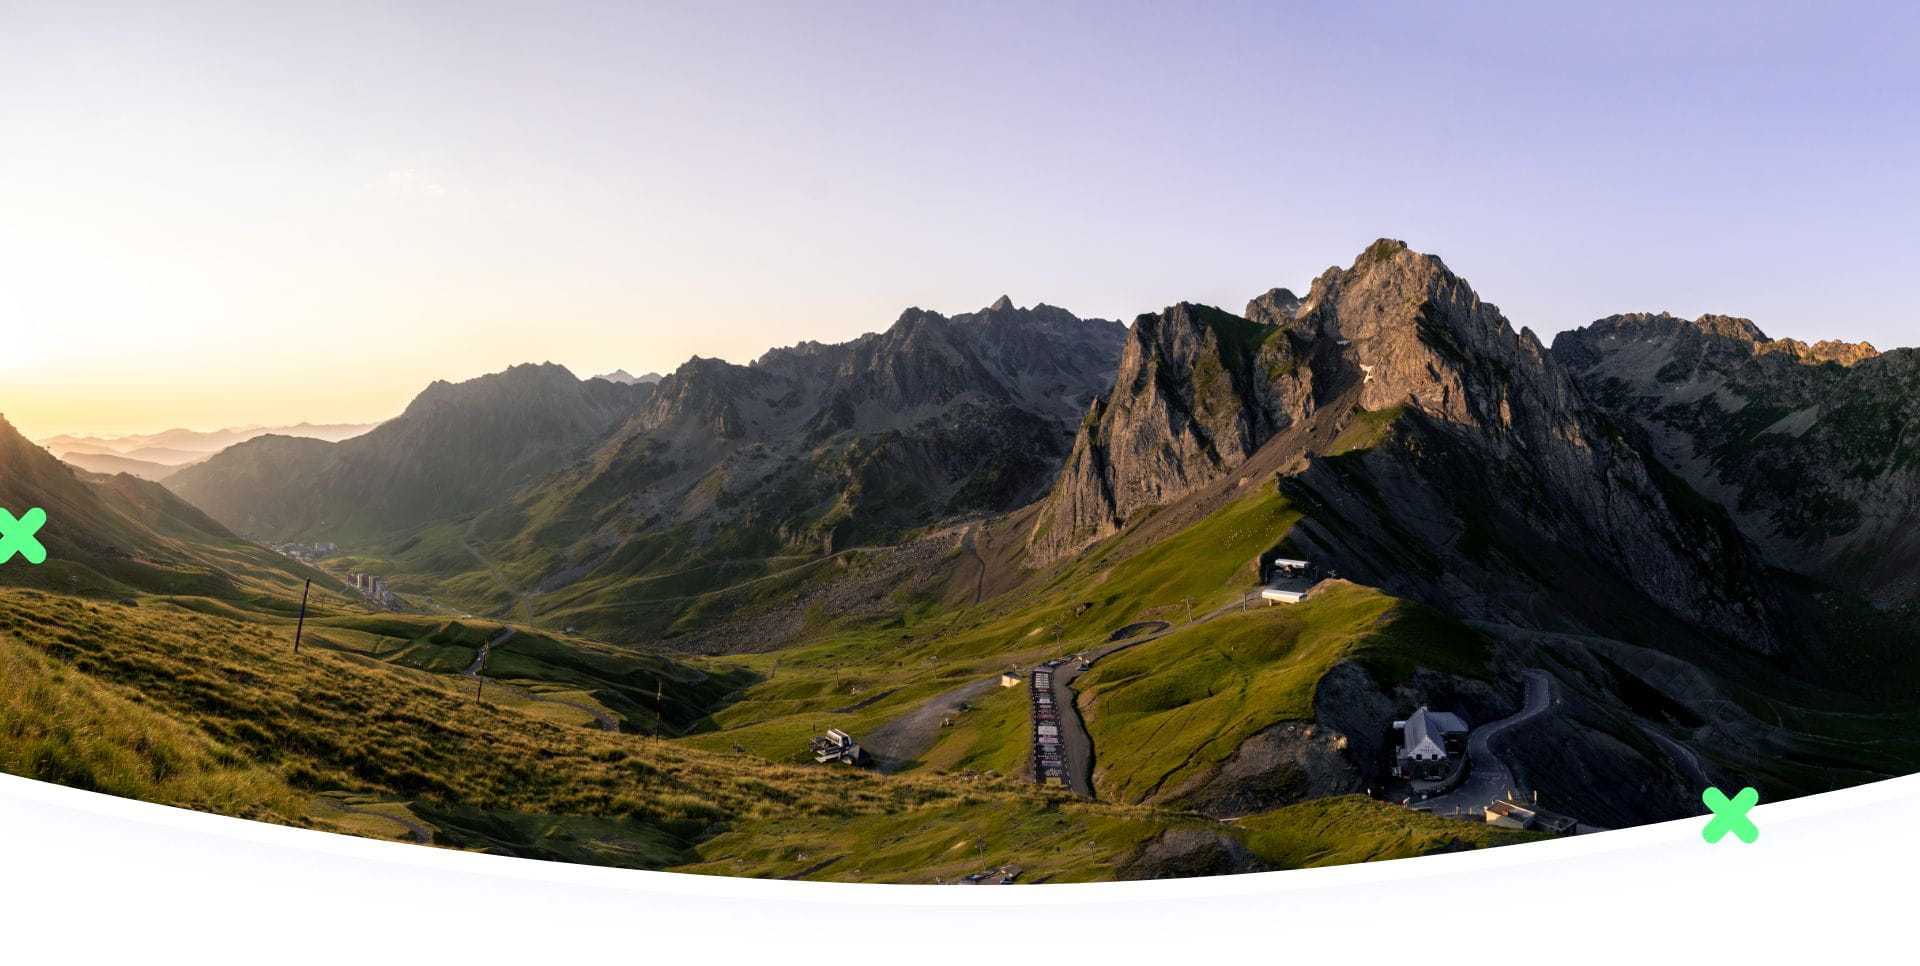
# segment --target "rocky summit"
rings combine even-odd
[[[1063,559],[1121,530],[1131,516],[1232,474],[1263,446],[1318,417],[1342,421],[1358,413],[1381,437],[1363,446],[1287,438],[1270,460],[1293,468],[1285,485],[1324,511],[1302,524],[1293,541],[1371,583],[1480,617],[1531,620],[1538,594],[1559,599],[1563,613],[1604,621],[1604,609],[1580,602],[1606,599],[1614,589],[1651,600],[1687,623],[1765,651],[1779,642],[1775,616],[1754,600],[1762,563],[1710,506],[1700,506],[1672,474],[1640,452],[1529,329],[1517,330],[1437,258],[1382,239],[1347,267],[1328,269],[1299,301],[1279,288],[1252,301],[1244,317],[1184,304],[1135,321],[1113,390],[1091,407],[1058,483],[1042,506],[1028,540],[1036,565]]]

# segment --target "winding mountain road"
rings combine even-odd
[[[1091,773],[1094,757],[1092,743],[1077,705],[1071,685],[1083,672],[1078,663],[1067,663],[1055,669],[1052,686],[1055,706],[1058,710],[1063,762],[1065,766],[1067,788],[1076,794],[1090,798],[1094,797]],[[1127,649],[1164,638],[1215,619],[1238,608],[1247,607],[1247,601],[1244,595],[1183,625],[1170,626],[1163,622],[1140,622],[1118,629],[1107,645],[1083,654],[1089,669],[1102,658]],[[1134,636],[1122,636],[1132,630],[1145,628],[1154,623],[1160,623],[1161,629]]]
[[[874,756],[878,771],[895,772],[912,763],[935,743],[943,720],[961,703],[988,693],[1000,683],[998,671],[993,676],[954,688],[922,703],[913,710],[892,719],[862,738],[863,747]],[[1093,797],[1091,779],[1092,745],[1074,702],[1070,684],[1081,672],[1076,662],[1070,662],[1054,668],[1053,686],[1069,789],[1085,797]],[[1111,636],[1105,646],[1084,653],[1089,665],[1111,654],[1208,622],[1233,610],[1247,606],[1246,594],[1183,625],[1171,626],[1161,621],[1142,621],[1122,627]],[[1125,636],[1140,629],[1152,631],[1138,636]]]
[[[467,533],[462,539],[462,547],[488,570],[490,578],[498,588],[509,595],[515,602],[516,609],[520,612],[521,622],[530,626],[534,625],[531,603],[531,594],[517,590],[507,581],[494,562],[478,549],[473,540],[473,533],[478,521],[476,517],[474,522],[469,524]]]
[[[1419,810],[1442,814],[1457,809],[1479,809],[1502,795],[1513,786],[1512,772],[1492,749],[1492,740],[1512,727],[1531,720],[1547,710],[1552,704],[1552,680],[1543,670],[1529,669],[1523,672],[1526,680],[1524,705],[1520,711],[1471,731],[1467,743],[1469,773],[1466,781],[1456,790],[1418,803],[1414,806]]]

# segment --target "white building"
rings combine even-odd
[[[1402,776],[1415,780],[1438,781],[1446,778],[1452,773],[1460,742],[1470,730],[1462,718],[1449,712],[1434,712],[1422,705],[1407,719],[1393,722],[1394,728],[1402,732],[1402,742],[1395,755],[1395,771]]]
[[[1261,571],[1265,585],[1261,591],[1261,597],[1271,604],[1278,603],[1292,604],[1304,601],[1318,582],[1311,574],[1311,563],[1306,560],[1280,558],[1269,561],[1262,561]]]

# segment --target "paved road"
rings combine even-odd
[[[1413,803],[1413,807],[1438,814],[1452,813],[1457,807],[1464,811],[1476,810],[1505,794],[1513,785],[1512,772],[1492,749],[1492,740],[1514,726],[1525,722],[1548,710],[1552,702],[1551,678],[1544,671],[1529,669],[1523,672],[1526,680],[1523,708],[1514,714],[1470,731],[1467,750],[1469,774],[1462,787],[1444,795]]]
[[[863,747],[874,757],[878,771],[893,772],[917,759],[934,743],[943,720],[957,704],[988,693],[1000,684],[998,671],[992,677],[972,682],[936,696],[913,710],[890,720],[861,739]],[[1074,703],[1069,684],[1080,672],[1075,661],[1054,668],[1053,691],[1060,718],[1062,745],[1068,776],[1067,787],[1081,795],[1092,798],[1090,778],[1092,747]],[[1213,619],[1233,610],[1255,605],[1249,594],[1244,600],[1238,598],[1177,628],[1161,622],[1138,622],[1116,632],[1116,637],[1129,629],[1158,624],[1162,629],[1148,634],[1109,642],[1101,648],[1085,653],[1090,663],[1120,650],[1146,643]]]
[[[1076,661],[1055,668],[1052,686],[1055,706],[1058,710],[1061,741],[1068,788],[1075,793],[1090,798],[1094,797],[1091,773],[1094,755],[1091,740],[1075,702],[1072,683],[1082,672]],[[1110,639],[1109,643],[1084,655],[1090,665],[1111,654],[1160,639],[1212,620],[1228,613],[1251,605],[1243,599],[1236,599],[1183,625],[1169,626],[1154,632],[1115,641]],[[1121,629],[1119,633],[1141,625],[1135,624]]]

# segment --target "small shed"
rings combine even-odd
[[[818,763],[838,763],[857,765],[864,763],[865,753],[857,741],[849,734],[837,728],[831,728],[822,736],[812,739],[811,749]]]

